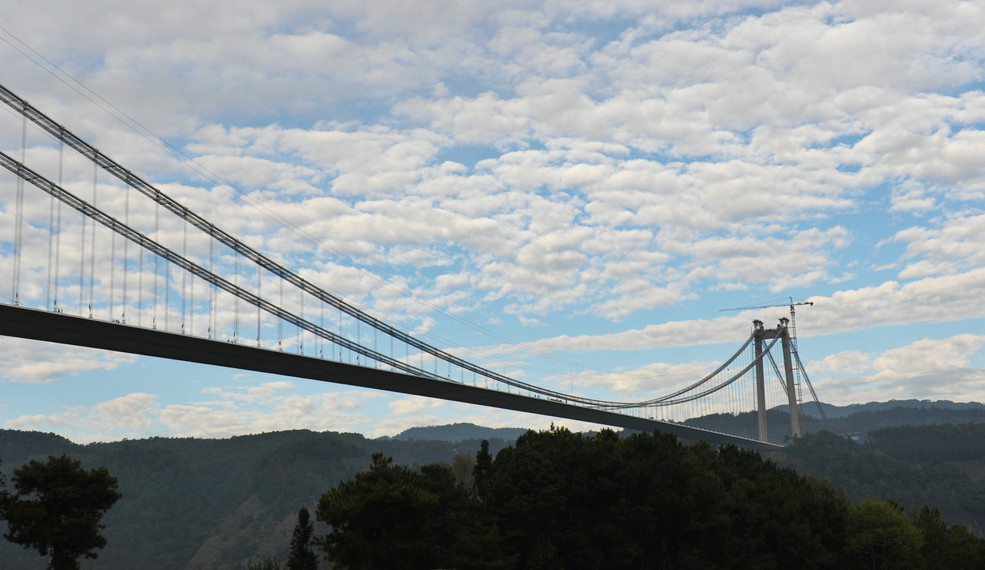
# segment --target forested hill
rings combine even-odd
[[[492,454],[513,442],[494,437],[505,433],[469,425],[416,428],[394,438],[369,439],[357,434],[292,431],[210,440],[183,438],[158,438],[80,445],[53,434],[0,430],[0,460],[9,480],[11,470],[29,459],[65,454],[81,460],[85,468],[104,466],[118,479],[123,497],[105,516],[107,546],[96,560],[86,561],[84,567],[96,569],[239,569],[247,562],[271,555],[284,559],[299,506],[315,507],[319,495],[368,468],[375,451],[394,458],[395,463],[412,466],[451,461],[457,452],[474,456],[480,447],[479,437],[489,438]],[[985,452],[985,423],[971,424],[953,419],[972,417],[981,410],[933,407],[862,411],[834,421],[867,432],[868,443],[857,443],[833,434],[818,434],[801,439],[775,458],[779,464],[792,467],[802,474],[816,474],[844,487],[851,499],[893,499],[909,508],[938,505],[946,521],[966,525],[980,534],[985,527]],[[0,568],[43,569],[47,561],[36,554],[0,540]],[[908,420],[933,425],[876,429],[888,422],[904,423]],[[777,426],[789,425],[789,418],[778,417]],[[326,530],[320,522],[316,532],[322,535]]]
[[[985,411],[985,404],[974,402],[954,402],[946,400],[924,400],[909,399],[905,400],[892,400],[885,402],[871,402],[863,404],[852,404],[844,406],[838,406],[825,403],[820,404],[829,419],[841,418],[864,412],[881,412],[898,408],[920,410],[938,409],[959,412],[969,412],[972,416]],[[805,406],[805,412],[817,416],[821,415],[815,412],[816,408],[814,404],[808,402]]]
[[[117,478],[123,498],[105,515],[107,546],[95,560],[85,562],[85,568],[167,570],[185,568],[212,569],[239,569],[256,556],[285,554],[299,506],[314,507],[320,494],[368,467],[375,451],[393,457],[396,462],[410,466],[451,461],[456,452],[475,455],[481,441],[375,440],[354,434],[290,431],[220,439],[158,438],[80,445],[53,434],[0,429],[0,459],[8,481],[13,468],[30,459],[65,454],[81,460],[85,468],[104,466]],[[45,569],[46,559],[0,539],[0,569]],[[489,440],[494,452],[508,443],[500,439]]]
[[[964,525],[979,535],[985,534],[985,423],[887,427],[869,432],[867,442],[860,443],[826,432],[812,434],[798,440],[773,458],[779,465],[793,468],[800,473],[828,479],[836,485],[843,487],[853,500],[871,499],[888,500],[913,508],[929,505],[939,508],[943,518],[951,523]]]
[[[885,427],[909,425],[985,423],[985,405],[978,403],[957,403],[946,401],[905,400],[880,403],[859,404],[840,407],[822,403],[828,421],[822,420],[814,403],[804,405],[807,433],[826,431],[852,437],[865,438],[869,432]],[[757,416],[755,411],[736,415],[728,414],[715,414],[688,420],[684,424],[705,429],[743,436],[754,439],[758,437]],[[767,411],[768,439],[775,443],[788,442],[791,435],[789,414],[785,408],[777,408]]]
[[[505,441],[513,441],[528,430],[524,428],[488,428],[469,423],[457,423],[449,425],[420,427],[410,428],[392,438],[399,440],[428,440],[445,441],[454,443],[472,440],[480,441],[484,439],[488,440],[501,439]]]

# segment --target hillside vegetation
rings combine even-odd
[[[503,433],[462,425],[415,429],[397,437],[372,440],[356,434],[291,431],[212,440],[184,438],[160,438],[80,445],[53,434],[0,430],[0,458],[6,474],[29,459],[66,454],[80,460],[86,468],[105,467],[118,479],[123,497],[105,516],[107,546],[96,560],[86,562],[87,568],[140,569],[237,569],[268,556],[285,558],[297,511],[303,504],[314,512],[321,494],[369,469],[377,452],[394,459],[394,465],[416,467],[441,462],[451,464],[457,455],[475,456],[480,448],[480,437],[490,438],[491,455],[513,442],[492,437]],[[780,467],[791,467],[801,476],[813,475],[843,487],[850,500],[893,500],[904,506],[907,514],[926,505],[939,508],[944,522],[963,525],[980,534],[985,526],[985,424],[940,423],[980,413],[978,408],[952,409],[932,406],[919,409],[894,407],[877,411],[864,409],[838,420],[864,436],[859,444],[831,433],[819,433],[800,439],[773,458]],[[2,568],[43,569],[46,561],[34,553],[0,540]],[[881,428],[888,421],[926,423],[931,425]],[[775,423],[789,427],[789,419],[781,413]],[[328,527],[319,522],[316,533],[325,534]]]
[[[871,499],[890,500],[912,507],[931,505],[938,508],[945,520],[964,525],[977,534],[985,533],[985,424],[935,425],[887,427],[869,432],[868,441],[861,443],[827,432],[812,434],[797,440],[774,458],[780,465],[792,467],[799,472],[829,479],[834,484],[843,487],[853,500]]]
[[[473,455],[479,448],[479,442],[371,440],[357,434],[321,433],[299,430],[220,439],[160,438],[80,445],[53,434],[0,429],[0,458],[6,474],[29,459],[65,454],[82,461],[84,467],[106,467],[118,480],[123,497],[104,517],[107,545],[96,560],[86,562],[87,568],[144,569],[238,569],[254,558],[285,555],[298,508],[304,504],[313,509],[322,493],[368,467],[374,452],[383,452],[401,464],[416,465],[450,461],[458,449]],[[0,539],[0,568],[43,569],[47,562],[36,554]],[[494,450],[504,446],[506,441],[493,439]]]
[[[574,434],[562,428],[539,433],[530,431],[493,457],[484,448],[476,457],[473,482],[457,481],[451,468],[427,465],[418,471],[395,465],[378,453],[370,469],[321,496],[317,517],[334,527],[322,543],[331,560],[346,568],[384,568],[413,570],[418,568],[621,569],[817,568],[968,569],[985,567],[985,541],[961,526],[947,524],[933,507],[909,512],[893,502],[868,500],[853,505],[842,489],[731,446],[714,449],[705,444],[683,446],[674,436],[642,433],[622,437],[607,429],[594,434]]]
[[[959,424],[985,422],[985,408],[981,403],[959,404],[944,401],[932,402],[911,400],[885,403],[873,403],[840,407],[823,404],[828,420],[822,420],[814,404],[804,404],[806,432],[811,433],[822,431],[863,438],[871,431],[886,427],[906,425]],[[714,414],[684,421],[686,425],[743,436],[753,439],[758,438],[758,421],[755,411],[739,414]],[[775,408],[766,412],[768,441],[780,444],[788,442],[791,436],[790,416],[786,408]]]

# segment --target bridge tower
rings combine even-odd
[[[762,321],[754,320],[754,345],[756,360],[756,388],[758,431],[758,437],[760,441],[767,441],[766,407],[765,388],[765,368],[763,356],[763,342],[779,337],[783,354],[785,383],[785,389],[787,393],[791,425],[791,431],[794,437],[801,437],[805,431],[804,418],[799,405],[793,369],[790,336],[788,325],[790,319],[780,318],[780,324],[774,329],[765,329]]]
[[[756,394],[758,426],[758,437],[759,441],[768,441],[767,433],[766,410],[765,379],[765,374],[762,351],[764,335],[765,331],[763,322],[759,320],[753,320],[754,332],[754,346],[756,362]]]

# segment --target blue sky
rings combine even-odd
[[[712,369],[744,340],[754,317],[773,323],[787,307],[723,313],[724,308],[812,300],[796,314],[801,355],[821,400],[839,404],[907,398],[985,401],[985,254],[983,250],[985,179],[985,7],[976,2],[392,2],[202,1],[178,11],[165,3],[39,1],[7,10],[0,34],[1,83],[200,214],[375,315],[403,326],[440,347],[481,355],[483,361],[536,383],[626,399],[656,395]],[[294,427],[391,435],[411,426],[456,422],[544,427],[553,420],[397,395],[0,338],[0,427],[58,432],[81,442],[158,435],[226,436]],[[0,144],[7,153],[20,153],[20,121],[0,112]],[[55,159],[50,144],[29,133],[29,157],[50,167]],[[3,178],[3,227],[12,228],[14,183]],[[43,300],[40,265],[29,264],[24,289]],[[65,178],[84,189],[86,167],[68,160]],[[47,202],[28,197],[28,220],[47,220]],[[151,224],[152,210],[133,206],[134,223]],[[4,236],[3,275],[11,272],[10,236]]]

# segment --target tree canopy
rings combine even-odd
[[[376,455],[370,470],[322,495],[317,516],[333,528],[319,543],[338,568],[487,567],[543,569],[640,568],[938,568],[943,560],[955,560],[958,568],[985,564],[985,543],[962,527],[946,525],[935,510],[914,511],[909,517],[897,504],[875,501],[852,504],[843,490],[824,480],[802,476],[754,453],[729,446],[715,449],[703,444],[686,446],[672,436],[655,433],[621,437],[607,429],[589,436],[555,428],[545,432],[528,432],[493,457],[484,444],[477,454],[471,479],[453,477],[451,468],[433,464],[415,470]]]
[[[314,531],[313,525],[308,508],[303,506],[298,513],[298,520],[293,532],[290,554],[287,563],[287,570],[315,570],[317,566],[317,556],[311,548]]]
[[[104,467],[85,471],[79,461],[64,455],[58,457],[50,456],[46,462],[31,460],[14,471],[12,482],[16,493],[4,492],[0,500],[0,513],[7,522],[8,530],[4,535],[8,540],[28,548],[35,548],[41,556],[50,556],[49,568],[56,570],[77,569],[79,557],[97,558],[96,550],[106,546],[106,539],[99,533],[104,527],[100,523],[102,516],[122,496],[117,490],[117,481]]]
[[[487,541],[481,519],[476,511],[478,504],[470,500],[465,487],[456,484],[450,469],[439,465],[429,465],[417,470],[393,464],[392,459],[377,453],[369,470],[325,493],[318,503],[317,518],[333,527],[318,543],[338,568],[376,568],[409,569],[464,566],[472,568],[495,567],[494,561],[482,560],[484,553],[478,552]]]

